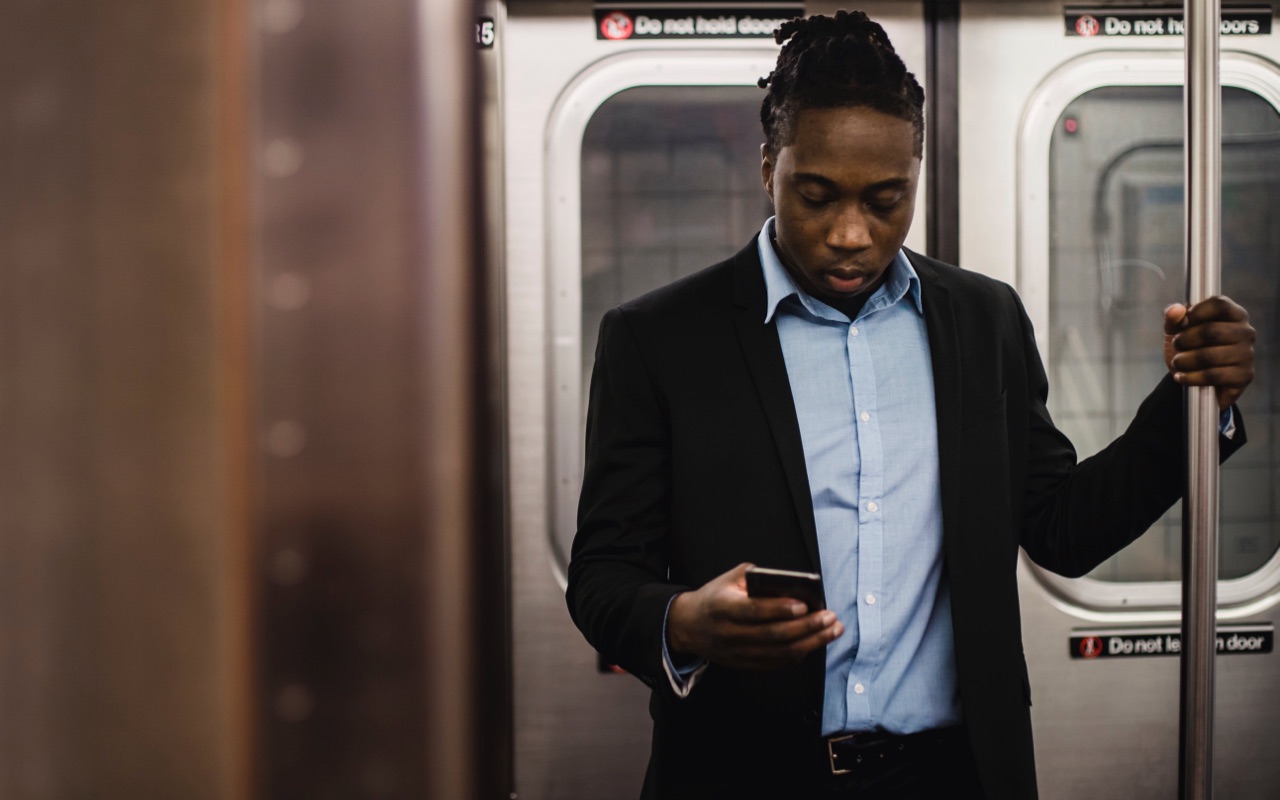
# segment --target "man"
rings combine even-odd
[[[858,12],[785,23],[777,69],[764,81],[762,179],[776,213],[753,242],[730,260],[613,310],[603,319],[590,394],[586,465],[566,598],[575,621],[596,649],[650,685],[654,735],[644,797],[1033,798],[1036,794],[1026,668],[1022,652],[1015,570],[1019,545],[1040,565],[1067,575],[1082,575],[1138,536],[1178,498],[1182,479],[1181,386],[1213,385],[1227,410],[1252,379],[1252,330],[1243,309],[1223,297],[1165,313],[1167,377],[1143,403],[1128,431],[1102,452],[1081,463],[1046,411],[1047,384],[1026,312],[1007,285],[901,250],[913,214],[923,140],[923,93],[878,26]],[[821,573],[827,609],[746,595],[744,574],[749,564]],[[1227,411],[1222,449],[1227,455],[1244,441],[1243,421]]]

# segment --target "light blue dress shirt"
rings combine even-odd
[[[941,499],[932,366],[919,279],[903,252],[891,262],[885,283],[867,300],[855,321],[798,289],[771,245],[772,218],[760,232],[758,243],[767,291],[765,323],[775,319],[799,424],[813,505],[827,604],[845,626],[844,634],[828,646],[822,732],[882,730],[905,733],[957,724],[962,720],[955,665],[949,591],[943,568]]]

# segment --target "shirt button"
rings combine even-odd
[[[868,594],[865,600],[868,605],[874,605],[876,602],[876,597],[872,594]]]
[[[863,694],[865,692],[865,688],[862,683],[857,683],[854,687],[854,692],[859,695]]]
[[[856,326],[852,326],[850,330],[850,334],[855,337],[859,335],[859,330]]]
[[[869,412],[863,411],[860,415],[860,419],[865,422],[870,420],[870,416]]]
[[[879,506],[876,502],[872,501],[868,502],[866,507],[868,511],[873,513],[878,511]]]

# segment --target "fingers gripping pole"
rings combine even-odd
[[[1183,577],[1180,796],[1184,800],[1208,800],[1212,795],[1214,664],[1216,649],[1216,593],[1218,538],[1218,411],[1213,387],[1193,387],[1187,390],[1188,477],[1183,508]],[[1218,293],[1220,280],[1221,138],[1221,98],[1219,80],[1219,0],[1185,0],[1185,40],[1186,74],[1184,103],[1186,214],[1186,244],[1189,305]]]

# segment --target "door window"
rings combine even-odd
[[[1124,430],[1142,399],[1166,371],[1160,355],[1162,310],[1185,297],[1183,238],[1182,88],[1178,86],[1107,86],[1084,92],[1067,105],[1052,133],[1049,158],[1048,368],[1051,382],[1050,411],[1083,458],[1101,449]],[[1235,579],[1254,573],[1272,559],[1280,545],[1280,335],[1280,227],[1270,219],[1280,204],[1280,117],[1271,103],[1244,88],[1223,89],[1223,292],[1247,307],[1258,334],[1255,381],[1240,402],[1250,442],[1221,468],[1220,579]],[[1097,581],[1125,583],[1180,580],[1181,560],[1181,505],[1168,512],[1146,535],[1089,575]]]
[[[599,322],[606,310],[733,255],[755,235],[771,212],[761,183],[759,146],[763,138],[758,117],[763,91],[747,86],[648,86],[628,89],[607,100],[590,119],[583,137],[581,172],[582,356],[583,398],[589,382]]]
[[[560,272],[552,298],[559,331],[555,338],[556,511],[551,544],[557,568],[563,571],[572,542],[588,392],[600,320],[608,309],[732,256],[753,238],[771,212],[760,178],[760,105],[764,93],[753,85],[712,85],[683,83],[676,85],[630,85],[605,97],[585,121],[572,184],[579,200],[574,222],[579,246],[575,254],[581,269]],[[761,74],[768,65],[758,59],[721,60],[717,67],[743,79]],[[691,74],[707,74],[704,64],[691,64]]]

